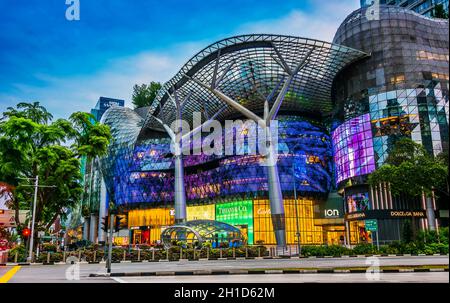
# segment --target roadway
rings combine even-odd
[[[368,267],[367,258],[319,258],[317,259],[282,259],[272,260],[268,259],[260,260],[232,260],[200,261],[170,262],[116,263],[112,265],[112,272],[116,273],[189,271],[206,269],[210,270],[255,269],[328,268]],[[85,264],[65,265],[33,265],[23,266],[9,279],[9,283],[22,282],[30,283],[37,282],[45,283],[86,282],[102,283],[115,281],[107,277],[89,277],[90,274],[105,274],[105,264]],[[404,256],[402,257],[379,257],[379,266],[449,265],[449,256]],[[278,278],[291,280],[296,275],[300,279],[311,279],[315,274],[278,274]],[[148,277],[149,281],[156,279],[160,281],[177,279],[180,277]],[[425,273],[400,273],[397,277],[410,276],[418,277]],[[196,276],[188,277],[184,276],[179,279],[206,279],[209,283],[211,280],[204,276]],[[0,277],[4,276],[13,267],[0,267]],[[448,283],[448,273],[430,273],[429,277],[441,277],[445,274]],[[236,274],[231,276],[214,276],[214,280],[219,279],[231,279],[228,277],[238,277]],[[347,276],[350,280],[356,278],[357,274],[352,273]],[[271,276],[266,274],[259,279],[270,281],[267,277]],[[328,274],[320,273],[319,276],[326,280]],[[330,274],[330,279],[336,279],[336,274]],[[247,279],[242,274],[238,279]],[[257,275],[252,275],[253,279],[257,279]],[[391,274],[382,274],[390,277]],[[79,280],[73,278],[79,276]],[[129,281],[140,281],[137,279]]]

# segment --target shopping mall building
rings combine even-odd
[[[367,184],[368,175],[382,165],[396,140],[406,136],[422,144],[432,156],[448,149],[449,44],[447,20],[432,19],[403,8],[382,5],[377,16],[368,14],[367,8],[358,9],[344,20],[331,43],[305,38],[276,35],[243,35],[222,40],[207,47],[192,57],[171,80],[165,83],[150,107],[137,110],[118,106],[110,107],[100,120],[111,127],[113,139],[108,156],[100,160],[104,184],[101,196],[115,204],[127,219],[127,228],[115,236],[116,243],[153,243],[160,240],[161,232],[166,227],[186,221],[204,219],[221,221],[240,228],[250,244],[296,244],[299,229],[301,244],[353,244],[372,241],[372,234],[365,229],[365,219],[377,219],[380,244],[400,239],[403,222],[408,219],[418,228],[431,229],[448,224],[448,203],[438,196],[415,198],[392,195],[388,183],[372,187]],[[268,155],[273,155],[278,146],[278,160],[275,165],[264,165],[267,155],[248,153],[250,138],[261,136],[245,123],[230,129],[222,127],[223,146],[232,146],[238,136],[245,136],[244,146],[227,155],[195,152],[207,135],[186,144],[167,128],[177,119],[186,120],[190,129],[196,128],[195,117],[200,117],[202,124],[214,119],[224,126],[226,120],[259,121],[265,130],[278,121],[278,142],[268,139]],[[187,150],[191,151],[189,155],[179,155]]]

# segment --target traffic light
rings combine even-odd
[[[22,231],[22,235],[24,238],[28,238],[30,236],[31,232],[29,228],[24,228]]]
[[[119,230],[122,229],[122,221],[124,218],[120,216],[115,216],[114,229],[115,232],[121,231]]]
[[[107,216],[106,216],[102,218],[101,223],[101,228],[104,232],[108,232],[109,226],[109,219],[108,221],[109,217]]]

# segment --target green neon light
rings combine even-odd
[[[239,226],[246,225],[248,230],[248,244],[253,244],[254,239],[253,218],[253,200],[245,200],[243,201],[238,201],[221,204],[216,204],[216,220],[222,222],[230,224],[234,226]]]

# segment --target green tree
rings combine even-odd
[[[64,219],[67,209],[73,207],[80,199],[82,193],[80,165],[80,158],[84,155],[92,157],[104,155],[111,139],[111,135],[107,126],[93,122],[93,117],[85,113],[74,113],[68,121],[61,118],[51,123],[52,115],[36,102],[32,104],[19,103],[16,109],[10,108],[4,113],[0,123],[0,181],[7,185],[10,191],[8,204],[16,211],[16,222],[20,229],[18,211],[22,209],[29,209],[33,199],[34,189],[32,180],[25,178],[34,178],[37,174],[39,178],[39,184],[50,187],[39,187],[36,209],[36,230],[46,230],[51,226],[58,216]],[[68,147],[68,142],[75,142],[72,146]]]
[[[432,15],[434,16],[432,17],[444,19],[449,19],[449,16],[447,11],[445,11],[443,4],[437,4],[434,9]]]
[[[153,82],[153,81],[148,85],[144,84],[140,85],[134,85],[133,90],[132,98],[132,102],[135,107],[135,108],[139,108],[143,107],[150,106],[153,101],[156,97],[158,92],[161,88],[161,84],[158,82]]]
[[[392,195],[397,195],[405,193],[412,197],[421,196],[423,191],[427,195],[431,195],[435,188],[440,188],[445,187],[446,181],[448,174],[448,168],[443,162],[428,155],[422,146],[408,138],[404,138],[396,142],[388,157],[385,164],[369,176],[369,184],[374,185],[384,182],[389,182],[391,186]]]

